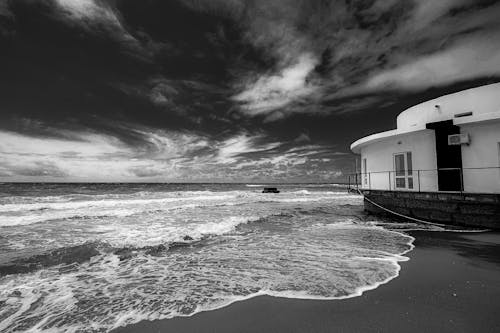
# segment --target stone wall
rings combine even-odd
[[[365,197],[386,208],[404,215],[432,222],[445,224],[496,229],[500,229],[500,194],[449,193],[396,191],[362,190]],[[365,200],[364,205],[366,211],[378,215],[395,216],[392,214],[388,213]]]

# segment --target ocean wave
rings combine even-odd
[[[57,265],[81,263],[100,253],[98,250],[99,245],[96,243],[87,243],[85,244],[53,250],[47,253],[35,255],[25,258],[16,259],[10,262],[0,264],[0,276],[4,275],[26,273],[35,271],[43,268]]]
[[[396,277],[400,269],[399,262],[409,259],[403,255],[413,248],[413,238],[404,234],[369,225],[358,227],[345,224],[333,229],[332,225],[312,226],[306,220],[298,230],[291,223],[286,230],[284,225],[276,225],[271,218],[263,223],[252,224],[255,233],[225,242],[208,242],[199,247],[184,251],[182,247],[170,251],[161,247],[141,248],[132,256],[123,259],[123,253],[111,252],[94,256],[75,266],[64,267],[60,265],[0,279],[0,303],[5,304],[0,331],[13,332],[20,327],[35,331],[54,331],[75,332],[80,330],[107,331],[143,320],[163,319],[196,314],[226,306],[234,302],[261,295],[309,299],[340,299],[358,296]],[[226,220],[223,226],[209,225],[198,231],[204,234],[226,232],[245,221],[234,217]]]
[[[249,198],[256,197],[263,197],[258,193],[243,191],[218,192],[204,191],[197,191],[195,192],[170,192],[168,197],[147,197],[146,194],[136,197],[131,197],[111,196],[107,195],[103,196],[99,200],[95,200],[98,196],[91,196],[94,200],[78,200],[56,197],[49,199],[26,202],[23,200],[16,202],[0,204],[0,213],[9,213],[30,211],[57,210],[63,210],[87,208],[103,208],[136,205],[144,205],[153,204],[172,203],[186,201],[228,200],[232,199],[245,197]],[[335,195],[344,196],[346,192],[318,192],[317,195]],[[289,195],[312,194],[305,189],[293,192],[289,192]],[[154,195],[159,195],[155,192]]]
[[[254,190],[242,190],[239,184],[229,191],[153,192],[130,193],[96,197],[67,197],[63,200],[28,202],[34,210],[26,210],[25,201],[6,208],[0,214],[0,222],[19,223],[1,230],[8,242],[3,245],[8,251],[17,251],[17,255],[4,257],[0,267],[0,332],[13,332],[17,330],[60,332],[105,331],[140,321],[187,316],[229,305],[233,302],[261,295],[315,299],[338,299],[355,296],[397,276],[400,261],[405,260],[404,253],[412,248],[412,237],[366,222],[354,215],[360,214],[362,199],[344,192],[326,191],[298,186],[289,188],[277,195],[263,195]]]
[[[7,227],[27,225],[46,222],[68,220],[68,221],[95,218],[121,218],[144,214],[158,213],[177,210],[198,209],[209,207],[217,207],[247,205],[259,203],[276,203],[287,204],[314,203],[328,200],[345,201],[359,200],[360,196],[352,195],[341,192],[312,192],[305,190],[292,192],[288,192],[286,195],[266,196],[246,191],[218,192],[212,192],[208,195],[200,195],[200,192],[192,192],[187,195],[174,193],[175,197],[158,198],[124,199],[59,202],[46,202],[27,204],[14,204],[0,205],[0,227]]]
[[[181,205],[161,207],[148,207],[146,206],[134,208],[119,208],[95,210],[91,209],[81,210],[61,210],[49,211],[45,209],[35,214],[17,216],[7,215],[0,215],[0,227],[7,227],[29,225],[37,223],[49,222],[62,220],[67,221],[97,218],[109,218],[128,217],[140,214],[144,214],[163,213],[169,211],[216,207],[233,206],[243,205],[246,203],[236,202],[227,202],[223,203],[204,203],[189,203]]]
[[[0,212],[36,211],[46,209],[58,210],[69,209],[92,208],[101,208],[122,206],[135,205],[139,204],[142,205],[156,203],[154,204],[165,203],[169,203],[183,201],[188,201],[225,200],[230,199],[234,196],[230,194],[215,194],[213,195],[181,196],[173,197],[140,199],[100,200],[79,201],[59,202],[53,202],[10,204],[0,205]]]
[[[132,242],[128,236],[128,230],[117,230],[114,239],[109,239],[106,241],[90,242],[78,245],[60,248],[48,251],[47,253],[38,254],[23,258],[19,258],[9,262],[0,264],[0,276],[4,275],[24,273],[32,272],[40,269],[56,265],[81,263],[88,260],[92,257],[100,254],[112,252],[120,257],[120,259],[129,258],[134,254],[141,252],[151,255],[160,253],[160,252],[189,246],[202,241],[211,236],[220,236],[234,231],[239,225],[257,221],[263,218],[256,216],[229,216],[220,221],[194,225],[183,228],[177,228],[175,232],[164,234],[152,244],[150,237],[147,241],[135,238]]]
[[[16,216],[6,216],[4,215],[0,216],[0,227],[5,227],[22,226],[45,222],[61,220],[69,221],[77,219],[115,217],[125,217],[133,215],[138,212],[131,209],[114,209],[110,211],[102,210],[98,211],[94,210],[89,210],[84,212],[66,211],[53,211],[36,214]]]

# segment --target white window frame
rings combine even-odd
[[[394,178],[394,189],[399,190],[415,190],[414,171],[413,165],[414,163],[413,153],[410,151],[406,151],[393,154]],[[397,174],[396,156],[403,156],[403,167],[404,167],[402,176]],[[398,186],[398,179],[404,179],[404,186]],[[410,159],[411,163],[408,163]],[[410,185],[411,182],[411,187]]]
[[[498,168],[499,181],[500,183],[500,142],[497,143],[498,153],[498,166],[499,170]],[[462,178],[463,176],[463,170],[462,172]]]
[[[362,161],[362,171],[363,185],[368,185],[368,181],[367,166],[367,158],[363,158]]]

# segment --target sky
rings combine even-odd
[[[395,117],[408,107],[448,93],[500,81],[500,1],[457,0],[104,0],[0,0],[0,181],[104,182],[340,182],[355,169],[355,156],[349,150],[350,143],[363,136],[395,128]]]

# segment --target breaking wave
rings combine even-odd
[[[0,227],[5,226],[27,225],[49,221],[85,218],[122,217],[155,212],[163,212],[182,209],[193,209],[203,207],[210,207],[231,206],[256,202],[277,202],[288,203],[318,201],[339,197],[345,199],[355,196],[340,195],[336,192],[324,192],[313,197],[304,195],[311,194],[306,190],[290,192],[287,196],[275,197],[264,197],[257,193],[251,193],[239,191],[221,193],[217,192],[204,191],[202,196],[199,192],[177,193],[168,193],[168,197],[143,198],[144,193],[140,193],[138,198],[120,198],[114,195],[112,199],[103,197],[99,200],[90,200],[86,197],[82,200],[74,200],[74,198],[55,197],[50,200],[45,199],[40,202],[26,202],[25,198],[21,198],[19,203],[9,203],[0,205]]]
[[[261,295],[313,299],[340,299],[357,296],[395,278],[400,270],[399,262],[409,259],[404,255],[413,248],[413,238],[401,232],[387,229],[373,221],[368,221],[362,213],[361,197],[341,192],[291,187],[278,195],[262,195],[256,192],[239,190],[204,192],[199,191],[116,193],[109,196],[98,192],[99,200],[79,195],[45,197],[38,202],[36,198],[8,198],[9,202],[1,206],[1,222],[33,216],[32,223],[19,223],[0,229],[0,332],[26,331],[55,332],[105,331],[140,321],[186,316],[226,306],[236,301]]]
[[[345,225],[334,228],[327,226],[302,229],[301,234],[293,233],[281,241],[274,233],[264,232],[258,240],[241,236],[235,244],[227,239],[214,239],[198,246],[188,245],[176,252],[165,249],[132,249],[96,254],[93,247],[85,248],[93,255],[89,258],[80,256],[81,262],[72,263],[63,260],[59,265],[41,269],[1,279],[0,303],[9,304],[0,311],[0,329],[7,332],[14,331],[22,327],[43,331],[48,330],[75,332],[90,327],[94,330],[108,330],[140,321],[187,316],[228,305],[236,301],[264,294],[281,297],[313,299],[340,299],[357,296],[397,277],[399,269],[398,261],[408,260],[403,255],[412,248],[412,237],[371,227],[358,227]],[[345,237],[360,236],[354,244]],[[339,239],[329,239],[336,234]],[[41,318],[34,323],[32,318]],[[382,246],[373,243],[378,240]]]

